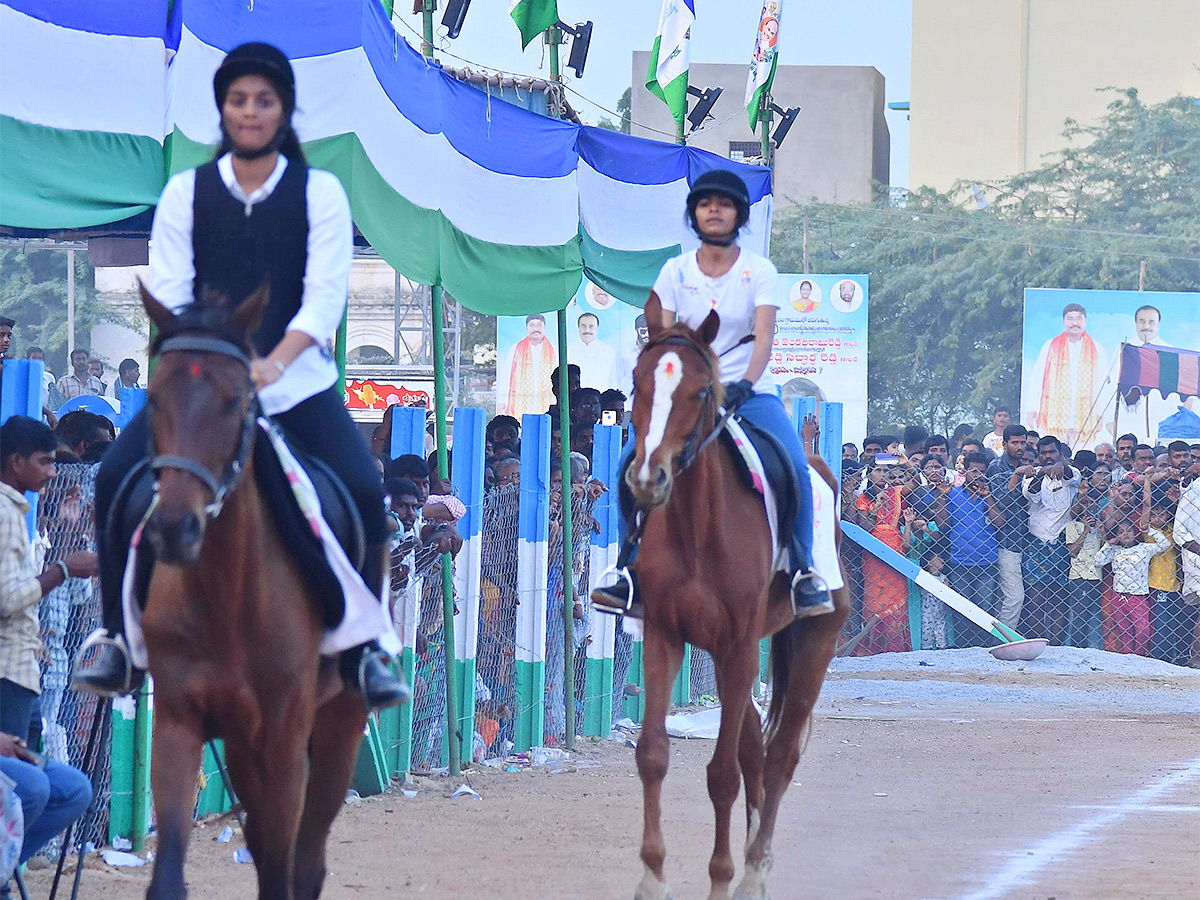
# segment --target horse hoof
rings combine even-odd
[[[634,896],[634,900],[673,900],[673,896],[668,885],[647,874],[639,885]]]

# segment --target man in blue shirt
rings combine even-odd
[[[948,577],[950,587],[994,616],[997,560],[998,556],[997,527],[1004,525],[1004,515],[991,491],[987,478],[988,459],[983,453],[973,452],[964,457],[965,479],[963,486],[950,487],[948,482],[934,488],[937,496],[934,512],[938,527],[949,534],[950,554]],[[959,646],[985,646],[987,635],[979,627],[965,620],[955,620],[959,630],[956,642]]]

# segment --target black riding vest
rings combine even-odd
[[[251,340],[258,354],[266,356],[284,336],[287,326],[300,308],[307,257],[308,220],[306,194],[308,166],[290,159],[280,182],[267,198],[253,205],[248,216],[242,203],[232,195],[222,180],[215,161],[197,168],[195,178],[193,244],[195,267],[194,291],[197,302],[202,302],[205,290],[215,290],[229,297],[235,305],[241,302],[267,280],[271,294],[261,325]]]

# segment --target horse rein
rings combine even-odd
[[[673,478],[677,476],[692,465],[703,451],[717,438],[737,409],[718,407],[719,415],[715,411],[716,420],[712,429],[703,439],[699,438],[707,415],[700,415],[679,456],[673,463]],[[700,399],[706,403],[706,411],[710,401],[715,397],[714,388],[718,379],[711,360],[711,351],[683,335],[673,334],[647,343],[642,349],[641,353],[658,346],[683,346],[696,351],[709,364],[709,383],[700,393]],[[618,556],[617,568],[626,566],[644,531],[647,518],[647,510],[635,503],[627,524],[626,537]],[[728,353],[737,347],[755,339],[751,333],[723,352]]]
[[[182,335],[164,340],[159,347],[156,356],[171,352],[191,351],[218,354],[235,360],[246,366],[250,400],[235,453],[219,481],[208,468],[191,457],[174,454],[156,454],[152,445],[153,435],[151,430],[150,465],[154,475],[154,494],[158,494],[158,476],[163,470],[172,469],[190,474],[202,482],[213,496],[213,500],[204,508],[207,519],[215,519],[220,513],[229,494],[238,483],[246,467],[252,450],[254,433],[260,409],[255,388],[249,378],[250,358],[238,345],[230,341],[211,337]]]

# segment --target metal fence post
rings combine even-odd
[[[457,600],[454,630],[458,676],[455,682],[459,688],[458,718],[461,735],[461,760],[473,759],[476,706],[476,670],[481,598],[481,572],[486,414],[482,408],[459,407],[455,409],[451,480],[468,512],[457,526],[464,542],[455,560],[454,579]]]
[[[617,476],[621,445],[621,428],[614,425],[599,425],[594,427],[592,475],[610,489],[596,502],[592,513],[599,526],[599,532],[592,535],[590,550],[590,580],[594,583],[598,576],[616,562],[618,551],[617,529],[619,513]],[[593,614],[589,616],[591,641],[586,650],[586,665],[583,734],[603,737],[609,734],[613,717],[613,689],[616,616]],[[587,605],[591,599],[582,598]]]
[[[522,417],[521,474],[518,520],[518,565],[517,578],[519,601],[517,608],[515,681],[516,685],[515,750],[524,750],[542,743],[544,731],[545,699],[545,661],[547,630],[547,605],[551,421],[548,415],[527,414]]]

